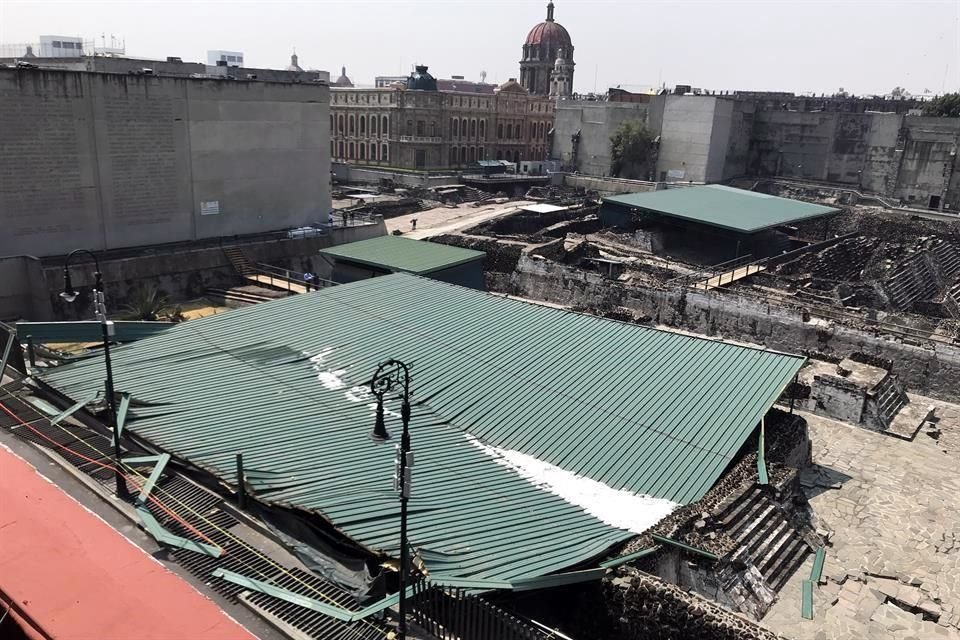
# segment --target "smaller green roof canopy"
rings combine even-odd
[[[782,225],[836,214],[840,209],[719,185],[706,185],[640,193],[628,194],[604,198],[604,203],[641,209],[649,212],[743,233],[752,233]]]
[[[389,235],[327,248],[319,251],[323,255],[340,260],[345,260],[394,272],[404,272],[421,275],[475,261],[482,260],[485,256],[484,252],[424,241],[415,240]]]

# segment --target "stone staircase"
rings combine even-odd
[[[730,556],[731,563],[752,566],[762,579],[767,589],[776,592],[792,575],[811,551],[811,547],[800,533],[789,520],[785,511],[769,493],[758,485],[753,485],[715,516],[714,522],[738,543],[738,548]]]
[[[960,249],[957,245],[947,241],[941,241],[933,248],[933,253],[944,277],[948,282],[953,281],[960,277]]]
[[[918,300],[928,300],[937,295],[939,287],[937,280],[937,276],[933,270],[925,252],[915,254],[902,262],[894,273],[887,280],[885,284],[885,290],[892,303],[900,309],[905,309]]]
[[[956,319],[960,319],[960,279],[945,293],[944,306],[951,315]]]
[[[248,260],[241,250],[237,247],[226,247],[222,250],[235,270],[240,276],[245,277],[255,274],[255,271],[250,264]]]
[[[876,415],[883,428],[888,428],[902,408],[908,403],[909,399],[900,384],[896,375],[891,373],[884,378],[871,392],[873,400],[876,404]]]

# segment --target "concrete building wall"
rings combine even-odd
[[[957,157],[960,153],[960,118],[908,117],[904,118],[905,135],[903,157],[899,167],[899,179],[894,196],[917,206],[936,208],[931,201],[931,197],[944,202],[954,211],[960,210],[960,189],[954,188],[948,193],[947,187],[955,182],[959,167]]]
[[[713,139],[719,99],[712,96],[666,96],[660,133],[661,139],[657,165],[658,181],[706,182],[711,174],[723,174],[717,168],[719,155],[715,150],[712,167],[710,162]],[[721,137],[724,131],[729,134],[729,124],[719,127],[717,135]]]
[[[42,70],[9,70],[0,70],[0,190],[0,255],[59,255],[79,246],[95,250],[190,240],[295,227],[320,219],[330,209],[329,172],[328,88],[319,84],[282,84]]]
[[[622,124],[629,121],[647,122],[648,104],[638,103],[566,100],[557,102],[552,157],[561,161],[561,166],[594,176],[609,176],[612,163],[610,139]],[[575,165],[573,136],[578,132],[580,136]]]
[[[37,258],[26,256],[16,256],[12,257],[0,257],[0,321],[11,321],[22,318],[47,318],[51,313],[50,301],[46,295],[46,290],[41,262]]]

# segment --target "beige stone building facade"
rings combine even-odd
[[[424,66],[408,79],[406,86],[396,83],[392,86],[376,88],[331,88],[330,122],[331,132],[331,156],[334,160],[356,164],[415,170],[466,169],[480,160],[543,160],[549,152],[549,136],[554,116],[554,102],[544,96],[532,95],[512,79],[496,88],[491,85],[473,85],[466,91],[435,90],[436,80],[432,84]]]

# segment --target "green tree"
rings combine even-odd
[[[612,160],[611,173],[616,177],[643,179],[647,178],[648,174],[649,164],[653,154],[654,138],[643,121],[627,121],[620,126],[611,138],[611,152]]]
[[[960,117],[960,93],[950,93],[936,98],[929,103],[924,110],[924,115],[938,117]]]

